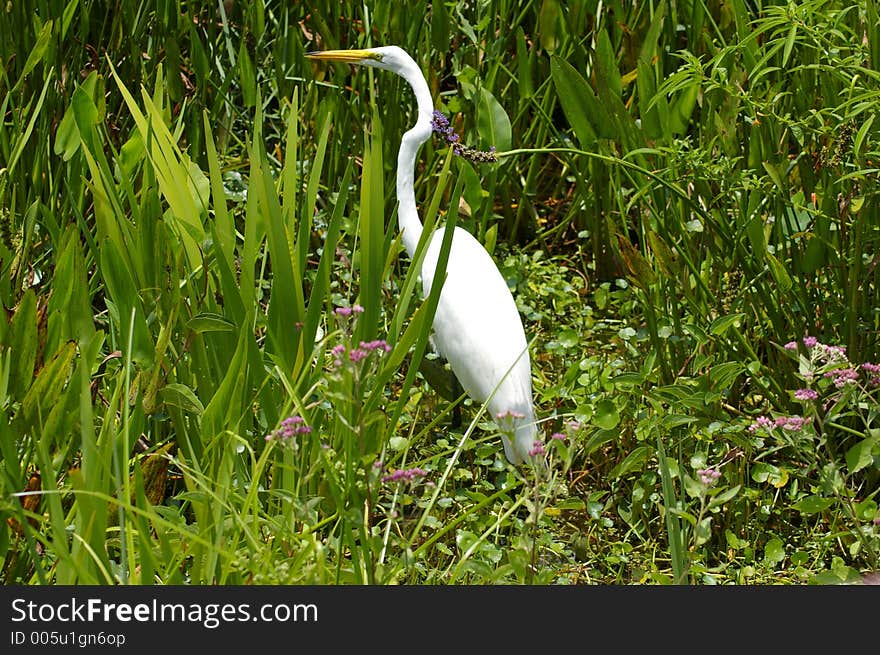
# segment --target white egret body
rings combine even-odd
[[[530,359],[523,325],[510,290],[491,257],[481,244],[466,230],[455,227],[446,268],[446,276],[433,322],[434,343],[438,353],[446,359],[464,389],[473,400],[485,404],[502,431],[503,445],[507,459],[515,465],[535,458],[530,453],[534,447],[537,435],[532,396]],[[415,125],[403,135],[398,155],[397,181],[398,217],[404,248],[412,260],[423,229],[418,215],[414,191],[414,175],[417,152],[432,133],[433,101],[426,81],[416,62],[400,47],[388,46],[362,50],[342,50],[308,53],[311,58],[353,63],[389,70],[401,76],[413,88],[418,108],[418,117]],[[437,230],[431,235],[421,270],[423,293],[427,297],[433,284],[443,238],[443,230]]]

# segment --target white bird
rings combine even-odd
[[[532,392],[530,359],[524,329],[512,294],[489,253],[467,230],[455,227],[447,262],[446,275],[433,322],[433,341],[438,354],[446,359],[463,388],[474,401],[484,403],[499,427],[507,460],[516,465],[529,461],[536,462],[541,449],[538,443]],[[416,124],[403,135],[398,155],[397,179],[398,221],[405,250],[412,260],[423,229],[415,202],[414,175],[417,154],[421,146],[432,134],[433,101],[426,81],[416,62],[397,45],[357,50],[335,50],[307,53],[309,58],[364,65],[394,72],[408,82],[414,93],[418,108]],[[431,236],[422,264],[421,275],[424,297],[430,293],[443,240],[443,229],[438,229]]]

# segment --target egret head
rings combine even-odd
[[[319,51],[306,53],[306,56],[312,59],[354,64],[373,67],[388,70],[400,74],[407,70],[414,69],[418,71],[418,67],[410,55],[398,46],[385,46],[366,49],[336,50]]]
[[[411,139],[417,139],[420,144],[429,138],[431,133],[430,121],[433,108],[433,102],[428,85],[418,65],[407,52],[397,46],[383,46],[368,49],[332,50],[311,52],[305,54],[310,59],[354,64],[387,70],[397,74],[409,83],[414,92],[419,110],[419,121],[411,131]]]

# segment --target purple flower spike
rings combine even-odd
[[[432,118],[431,123],[433,132],[444,139],[448,143],[452,145],[454,154],[469,160],[480,163],[495,162],[498,160],[494,146],[487,151],[481,151],[470,147],[464,144],[460,135],[455,132],[452,127],[448,118],[439,111],[435,109],[432,114]]]

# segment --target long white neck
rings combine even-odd
[[[399,73],[412,87],[418,106],[418,119],[414,126],[403,135],[398,155],[397,180],[398,215],[399,228],[402,233],[402,240],[407,253],[412,259],[422,232],[422,224],[419,218],[414,193],[414,177],[417,154],[422,144],[430,138],[432,131],[431,123],[433,108],[433,101],[427,84],[420,70],[415,62],[411,60]]]

